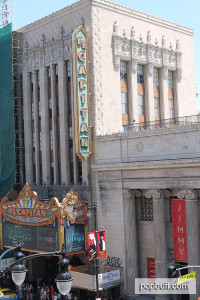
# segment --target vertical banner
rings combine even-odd
[[[151,258],[149,257],[147,258],[148,266],[148,278],[156,278],[156,274],[155,263],[155,258]]]
[[[106,242],[105,231],[98,231],[98,252],[99,258],[106,258]]]
[[[171,200],[172,214],[172,222],[173,240],[174,260],[177,261],[187,262],[188,259],[187,254],[187,244],[186,223],[185,201],[184,199],[173,199]]]
[[[96,258],[96,237],[95,232],[89,232],[88,235],[88,252],[89,260],[92,260]]]
[[[105,258],[106,256],[106,242],[105,231],[99,231],[97,232],[98,246],[98,258]],[[89,260],[92,260],[96,258],[96,234],[95,232],[92,232],[88,233],[88,250]]]
[[[73,62],[73,66],[74,96],[74,105],[75,143],[75,149],[76,153],[81,160],[86,160],[90,156],[91,152],[91,141],[90,118],[89,93],[89,82],[88,59],[88,48],[86,31],[83,28],[79,27],[72,35]]]

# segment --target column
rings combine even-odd
[[[195,266],[195,265],[199,266],[200,264],[200,253],[199,232],[199,228],[198,207],[198,200],[197,194],[195,191],[189,190],[181,190],[177,193],[177,197],[180,199],[185,199],[186,219],[187,242],[188,264],[189,265]],[[194,295],[190,295],[190,299],[197,299],[197,298],[200,294],[200,281],[198,280],[197,281],[197,291],[196,296]],[[189,267],[188,272],[189,273],[193,271],[196,271],[196,278],[198,279],[200,275],[199,269],[195,268],[193,270]]]
[[[125,259],[126,257],[125,279],[126,277],[125,284],[125,289],[128,293],[135,294],[135,278],[138,278],[138,250],[137,233],[136,210],[135,205],[135,201],[136,197],[140,197],[141,196],[141,192],[137,190],[129,191],[131,190],[123,190],[124,208],[124,223],[129,225],[125,227],[125,248],[126,254]]]
[[[48,83],[47,68],[43,67],[40,70],[40,87],[41,117],[41,124],[42,144],[42,163],[43,179],[43,183],[45,183],[49,186],[51,182],[50,173],[50,147],[49,126],[49,113],[48,92]]]
[[[36,185],[39,185],[40,183],[40,158],[39,139],[39,128],[38,126],[39,122],[38,103],[38,89],[37,76],[37,72],[35,69],[33,72],[33,89],[34,107],[34,114],[35,138],[35,154],[36,172]]]
[[[169,119],[169,108],[168,91],[168,68],[165,66],[163,66],[161,70],[160,83],[160,102],[161,116],[161,120],[164,119]]]
[[[181,70],[177,70],[177,71],[173,73],[176,75],[174,81],[174,104],[175,116],[176,118],[180,116],[179,112],[180,110],[181,100],[179,95],[181,94],[180,91],[180,86],[181,74]]]
[[[138,103],[137,82],[137,64],[136,60],[132,60],[128,65],[128,92],[129,110],[129,114],[130,124],[139,123]]]
[[[70,180],[70,176],[69,167],[70,169],[69,160],[69,142],[68,121],[68,112],[67,93],[67,89],[66,68],[66,64],[64,61],[60,61],[59,63],[58,61],[58,74],[59,96],[59,105],[60,127],[60,143],[61,165],[61,183],[67,185],[68,185]]]
[[[154,121],[155,120],[154,113],[154,102],[153,83],[153,65],[150,63],[147,64],[145,68],[145,80],[144,84],[145,92],[145,112],[146,122]]]
[[[53,139],[53,153],[54,171],[54,183],[55,185],[58,184],[58,157],[57,138],[57,122],[56,124],[57,119],[57,115],[56,100],[56,86],[55,69],[55,65],[52,64],[50,67],[51,73],[51,90],[52,108],[52,121]]]
[[[23,94],[24,104],[23,102],[24,108],[24,123],[25,151],[25,163],[26,181],[30,184],[34,183],[33,182],[33,162],[32,149],[33,151],[32,142],[32,118],[31,111],[32,107],[31,100],[31,82],[30,73],[27,73],[23,74]]]
[[[168,276],[167,257],[166,236],[165,215],[165,208],[164,201],[165,195],[168,199],[170,195],[169,191],[164,192],[164,191],[153,190],[149,190],[145,193],[146,198],[153,198],[153,217],[154,227],[155,249],[155,260],[156,274],[156,278],[167,278]],[[169,295],[156,295],[156,300],[161,299],[169,299]]]

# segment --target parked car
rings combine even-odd
[[[16,293],[11,290],[7,288],[0,288],[0,300],[6,299],[7,300],[18,300],[18,297]]]

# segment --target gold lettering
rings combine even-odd
[[[81,142],[81,147],[88,147],[88,137],[82,137],[80,138]]]
[[[81,94],[81,103],[84,104],[85,104],[85,94]]]
[[[179,222],[181,222],[181,215],[179,215]]]
[[[79,51],[78,54],[78,59],[82,62],[86,61],[85,60],[85,52],[83,51]]]
[[[183,254],[184,249],[179,249],[181,253],[182,256]]]
[[[88,130],[87,123],[81,123],[80,133],[81,132],[88,132]]]
[[[86,118],[87,108],[81,108],[80,111],[83,119],[85,119]]]
[[[178,232],[178,234],[180,230],[183,234],[183,225],[181,228],[178,226],[177,225]]]
[[[85,41],[82,40],[82,37],[78,37],[77,40],[77,44],[83,46],[81,47],[85,49],[86,48],[85,45]]]
[[[81,89],[82,89],[86,87],[87,85],[87,84],[86,80],[82,79],[81,78],[79,82],[80,88]]]
[[[82,75],[80,74],[86,75],[86,73],[85,66],[81,64],[80,66],[79,64],[79,74]]]
[[[25,209],[22,209],[22,215],[24,215],[25,217],[26,213]]]
[[[178,212],[179,211],[181,210],[181,204],[179,204]]]
[[[183,243],[184,245],[184,238],[180,239],[178,236],[178,244]]]

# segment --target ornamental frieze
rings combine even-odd
[[[22,52],[22,63],[23,69],[29,72],[40,67],[45,66],[56,63],[60,60],[66,59],[67,60],[71,58],[72,53],[71,49],[72,45],[71,38],[71,34],[69,33],[65,34],[63,33],[59,33],[58,37],[56,39],[52,37],[52,39],[48,40],[46,38],[43,33],[41,41],[39,43],[29,47],[28,43],[26,40],[24,48]]]
[[[158,67],[166,67],[167,69],[180,71],[178,73],[179,80],[181,76],[181,66],[182,54],[180,51],[180,44],[178,39],[176,42],[176,49],[173,51],[171,43],[168,49],[166,46],[166,41],[165,36],[162,37],[161,46],[158,45],[158,40],[156,39],[154,44],[152,44],[150,31],[147,32],[147,40],[145,43],[141,35],[138,41],[135,37],[134,25],[131,29],[131,35],[128,39],[124,30],[122,35],[119,35],[117,22],[115,22],[113,28],[113,37],[112,35],[113,43],[113,61],[115,69],[119,71],[120,64],[120,60],[123,59],[131,61],[132,69],[133,72],[136,72],[137,63],[148,64],[154,65]],[[151,75],[151,70],[148,74]]]

